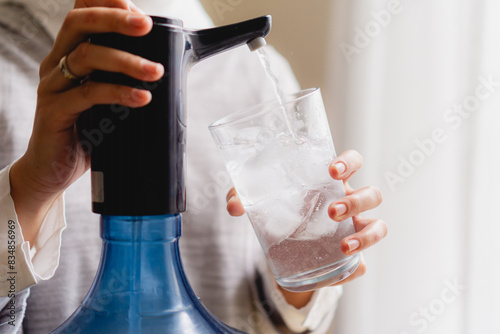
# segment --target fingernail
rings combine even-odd
[[[127,22],[131,25],[135,27],[143,27],[145,24],[146,20],[146,16],[142,15],[133,14],[129,14],[127,18]]]
[[[151,74],[155,74],[161,71],[161,67],[162,67],[160,64],[151,62],[149,61],[143,60],[143,69],[149,73]]]
[[[349,252],[351,252],[359,248],[360,246],[360,241],[356,239],[350,239],[346,241],[349,248]]]
[[[134,102],[138,102],[146,97],[148,98],[148,101],[151,97],[151,93],[149,91],[137,89],[133,89],[131,93],[132,96],[131,97]]]
[[[235,196],[235,195],[232,195],[227,201],[228,204],[233,198],[234,200]]]
[[[334,205],[336,213],[337,216],[340,216],[347,212],[347,208],[345,204],[341,203]]]
[[[334,165],[339,175],[341,175],[345,172],[346,168],[345,164],[341,162],[337,162],[339,163],[335,163]]]

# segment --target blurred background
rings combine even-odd
[[[356,187],[374,184],[381,188],[384,196],[383,206],[367,214],[387,220],[390,234],[381,244],[365,252],[368,268],[366,276],[347,285],[336,317],[334,334],[412,334],[417,333],[452,334],[500,333],[500,221],[498,214],[500,179],[498,172],[500,168],[500,3],[496,0],[368,0],[364,1],[330,0],[202,0],[203,5],[218,26],[266,14],[273,15],[273,30],[268,39],[290,62],[303,88],[321,86],[338,153],[350,148],[360,151],[365,157],[365,166],[351,182]]]

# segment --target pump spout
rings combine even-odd
[[[262,38],[268,35],[271,29],[271,16],[267,15],[239,23],[220,27],[203,30],[187,31],[187,36],[192,48],[191,63],[193,64],[208,57],[250,42],[258,38]]]

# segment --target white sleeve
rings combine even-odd
[[[0,297],[10,297],[14,294],[26,289],[42,280],[51,279],[59,263],[61,240],[61,235],[66,225],[64,210],[64,199],[62,195],[54,201],[43,221],[33,247],[24,239],[15,209],[14,203],[10,193],[10,180],[9,175],[12,164],[0,171]],[[0,298],[0,305],[6,301]]]
[[[330,327],[332,323],[337,305],[343,291],[341,286],[324,287],[315,291],[309,303],[301,309],[298,309],[288,303],[283,295],[265,261],[263,260],[258,263],[258,270],[261,277],[265,297],[280,315],[282,320],[288,329],[293,333],[326,333]]]

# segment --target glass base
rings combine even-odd
[[[357,268],[360,262],[360,255],[359,253],[334,263],[320,268],[287,277],[277,278],[277,283],[285,289],[294,292],[299,292],[310,291],[337,283],[349,277]]]

